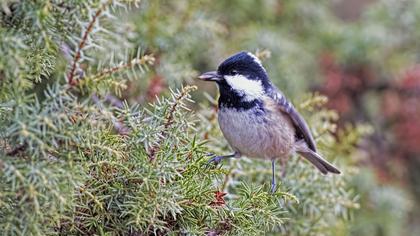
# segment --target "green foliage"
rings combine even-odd
[[[259,42],[240,40],[244,35],[238,33],[251,21],[277,24],[285,19],[295,19],[296,15],[288,13],[278,20],[275,11],[263,18],[258,14],[248,20],[245,13],[255,9],[251,6],[216,20],[200,9],[200,2],[192,3],[188,1],[160,3],[156,1],[141,2],[139,11],[130,10],[138,1],[40,1],[7,1],[2,5],[0,31],[0,138],[0,227],[2,235],[144,235],[257,235],[267,233],[281,233],[291,235],[310,235],[331,234],[333,228],[350,220],[353,209],[358,208],[357,194],[352,191],[349,182],[356,169],[350,159],[361,136],[370,131],[364,126],[356,126],[342,132],[339,139],[335,137],[337,113],[322,107],[327,98],[316,94],[296,103],[310,123],[322,153],[327,159],[334,160],[343,172],[341,176],[324,176],[296,156],[290,158],[285,167],[285,177],[280,171],[275,174],[281,182],[276,194],[270,194],[268,186],[271,176],[268,162],[244,158],[219,167],[207,166],[208,152],[221,153],[229,151],[215,121],[215,110],[207,104],[194,115],[190,93],[197,88],[188,86],[168,91],[149,105],[131,94],[132,90],[146,92],[139,87],[158,75],[163,75],[170,86],[192,81],[198,63],[203,66],[225,54],[226,48],[266,46],[279,56],[265,61],[270,65],[279,65],[272,75],[284,82],[287,75],[301,80],[310,73],[313,57],[293,65],[290,61],[310,54],[297,46],[292,35],[279,46],[269,37],[256,37],[263,32],[255,22],[245,31]],[[317,11],[306,12],[303,1],[285,3],[286,12],[305,13],[299,20],[298,30],[302,32],[309,29],[308,20],[322,18],[325,8],[314,6]],[[208,59],[209,43],[220,49]],[[214,4],[214,9],[225,9],[235,3]],[[222,25],[223,20],[238,25],[231,35],[228,31],[233,25]],[[269,11],[272,5],[258,5],[258,11]],[[224,44],[222,40],[243,42],[238,46]],[[126,98],[127,102],[112,102],[114,96]],[[288,92],[302,90],[297,82]],[[274,38],[282,38],[279,32],[271,32]],[[269,51],[260,51],[260,56],[267,57]],[[292,26],[282,24],[285,31]],[[213,1],[201,1],[209,6]]]

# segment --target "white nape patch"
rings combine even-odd
[[[264,93],[264,90],[260,80],[253,80],[249,79],[242,75],[236,75],[234,76],[224,76],[224,77],[226,81],[230,86],[230,87],[241,95],[244,96],[245,101],[251,101],[262,97]]]
[[[256,62],[265,72],[265,69],[262,65],[262,63],[260,59],[256,56],[253,54],[249,52],[247,54],[251,57],[253,58],[254,62]]]

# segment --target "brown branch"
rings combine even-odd
[[[231,165],[230,170],[229,168],[228,173],[225,174],[223,182],[221,189],[221,191],[225,191],[226,187],[228,186],[228,182],[229,182],[231,176],[234,169],[234,165]]]
[[[122,70],[129,69],[137,65],[147,65],[145,64],[151,65],[154,63],[155,59],[153,56],[154,55],[145,55],[139,58],[136,58],[125,64],[121,64],[117,66],[110,68],[105,69],[91,77],[94,78],[101,78],[105,76],[110,75],[114,73],[118,72]]]
[[[170,108],[168,113],[166,114],[164,126],[162,130],[160,132],[158,136],[158,139],[155,145],[151,148],[149,153],[148,156],[150,161],[152,161],[156,158],[156,153],[160,151],[160,145],[163,140],[166,139],[168,130],[171,125],[173,124],[174,120],[174,114],[181,100],[185,98],[189,93],[191,91],[196,89],[196,87],[194,86],[188,86],[184,88],[183,88],[181,93],[175,98],[175,102],[174,103]]]
[[[74,77],[76,73],[77,65],[81,58],[81,53],[83,49],[86,45],[89,34],[92,32],[94,24],[102,13],[111,2],[112,1],[108,1],[108,2],[102,5],[95,14],[92,18],[87,27],[80,42],[72,63],[71,68],[68,75],[68,82],[71,86],[76,85],[76,83],[74,79]]]

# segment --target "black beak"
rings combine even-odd
[[[223,75],[222,77],[217,71],[212,71],[204,73],[198,77],[200,79],[206,81],[221,81],[223,79]]]

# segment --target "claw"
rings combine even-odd
[[[209,160],[206,165],[206,169],[207,168],[211,167],[209,166],[213,164],[216,166],[219,164],[220,164],[220,163],[223,158],[223,156],[215,156]]]
[[[272,182],[271,187],[271,193],[274,194],[276,190],[276,183],[274,182]]]
[[[215,163],[216,165],[220,163],[223,158],[223,156],[216,156],[212,158],[208,161],[209,165],[211,163]]]
[[[208,161],[207,166],[212,163],[215,163],[213,164],[218,165],[221,161],[222,160],[227,158],[231,158],[237,156],[238,154],[236,153],[235,153],[228,155],[220,156],[214,156],[214,155],[214,154],[209,155],[208,153],[208,156],[213,156],[215,157],[212,158]]]

